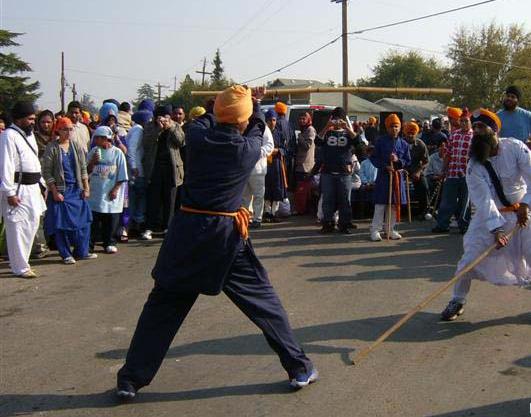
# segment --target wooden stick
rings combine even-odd
[[[315,93],[337,93],[341,92],[356,93],[378,93],[401,94],[439,95],[453,95],[453,89],[443,88],[404,88],[382,87],[307,87],[305,88],[277,88],[267,89],[265,93],[266,96],[274,96],[293,95]],[[222,91],[191,91],[191,96],[214,96],[220,93]]]
[[[389,172],[389,197],[388,201],[387,220],[387,241],[391,240],[390,239],[391,229],[392,205],[393,177],[393,172]]]
[[[463,276],[474,268],[490,254],[497,246],[496,242],[490,246],[472,262],[466,266],[445,284],[427,297],[419,304],[411,310],[390,328],[386,331],[374,342],[369,346],[358,353],[355,357],[352,362],[355,366],[357,364],[384,341],[401,327],[418,312],[441,294]],[[509,240],[519,228],[518,224],[506,235]]]
[[[404,171],[406,176],[406,184],[407,202],[408,218],[408,222],[410,223],[412,222],[411,209],[410,190],[409,175],[407,171]]]

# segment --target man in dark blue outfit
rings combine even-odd
[[[181,210],[175,215],[159,253],[157,261],[152,273],[155,283],[142,312],[123,367],[118,374],[117,395],[124,400],[134,398],[137,390],[151,382],[160,366],[175,335],[200,294],[217,295],[222,291],[262,330],[269,345],[277,353],[293,387],[300,388],[316,380],[318,373],[295,339],[282,305],[269,281],[266,271],[259,261],[247,236],[248,212],[240,208],[244,187],[260,155],[264,125],[258,107],[254,113],[250,89],[235,85],[217,96],[214,108],[215,120],[210,113],[198,119],[190,126],[186,136],[188,170],[184,185]]]

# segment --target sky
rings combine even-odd
[[[61,50],[65,53],[66,80],[71,85],[75,82],[78,96],[87,92],[98,106],[104,99],[113,97],[121,101],[133,100],[139,87],[144,83],[165,85],[163,95],[172,94],[176,76],[177,84],[188,74],[200,81],[203,57],[207,57],[207,72],[210,68],[215,51],[219,48],[227,76],[240,83],[275,70],[330,41],[341,33],[341,5],[325,0],[149,0],[93,0],[82,2],[67,0],[0,0],[0,28],[25,34],[17,39],[22,45],[12,50],[32,66],[31,79],[40,81],[42,97],[37,101],[41,108],[59,109],[60,69]],[[402,25],[373,31],[349,39],[349,79],[354,80],[371,75],[371,68],[390,50],[409,51],[405,48],[371,42],[366,39],[418,48],[423,55],[445,62],[444,53],[457,29],[462,26],[473,28],[494,21],[499,24],[523,24],[528,32],[531,27],[531,0],[497,0],[478,7]],[[349,31],[364,29],[475,3],[480,0],[349,0]],[[261,85],[278,77],[341,81],[341,42],[339,41],[315,55],[285,70],[250,84]],[[68,102],[72,93],[67,89]]]

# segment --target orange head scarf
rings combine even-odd
[[[392,125],[396,124],[401,125],[401,122],[399,117],[394,113],[391,113],[385,120],[385,127],[388,128]]]
[[[404,133],[408,135],[416,135],[419,133],[420,129],[416,122],[412,122],[411,121],[406,123],[405,122],[403,129]]]
[[[276,103],[274,109],[278,114],[285,115],[287,114],[287,110],[288,108],[286,104],[280,101]]]
[[[252,114],[253,106],[250,89],[240,85],[235,85],[226,89],[217,95],[214,105],[214,112],[217,122],[221,123],[236,124],[241,123],[249,119]]]
[[[56,120],[54,127],[54,132],[58,132],[60,130],[67,128],[72,128],[73,126],[73,124],[71,120],[67,117],[60,117],[60,118]]]
[[[454,107],[448,107],[447,110],[447,116],[451,119],[458,119],[461,117],[462,111],[460,108]]]

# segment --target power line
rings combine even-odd
[[[366,32],[380,29],[404,24],[429,18],[455,12],[493,2],[498,0],[486,0],[484,1],[439,12],[421,16],[415,18],[409,19],[387,24],[364,29],[357,31],[350,32],[347,34],[360,34]],[[242,83],[245,84],[261,79],[282,71],[287,68],[292,66],[304,60],[331,45],[343,36],[340,35],[325,44],[305,55],[275,70],[268,73],[248,80]]]
[[[414,18],[383,25],[366,29],[350,32],[347,34],[361,34],[365,32],[391,27],[403,24],[421,20],[442,15],[462,10],[478,6],[496,1],[497,0],[486,0],[484,1],[464,6],[435,13]]]
[[[85,74],[95,75],[107,78],[119,79],[124,80],[143,82],[148,82],[152,83],[155,81],[153,80],[135,78],[119,75],[108,74],[90,71],[82,70],[71,68],[66,68],[67,71]]]
[[[380,44],[415,50],[423,51],[439,55],[446,56],[446,54],[442,51],[433,50],[420,47],[417,47],[388,42],[368,38],[353,36],[350,38],[354,40],[360,40]],[[504,66],[508,65],[507,63],[480,58],[473,57],[464,55],[462,59],[479,62],[499,65]],[[509,64],[510,67],[518,69],[529,70],[531,71],[531,67],[521,66]]]

